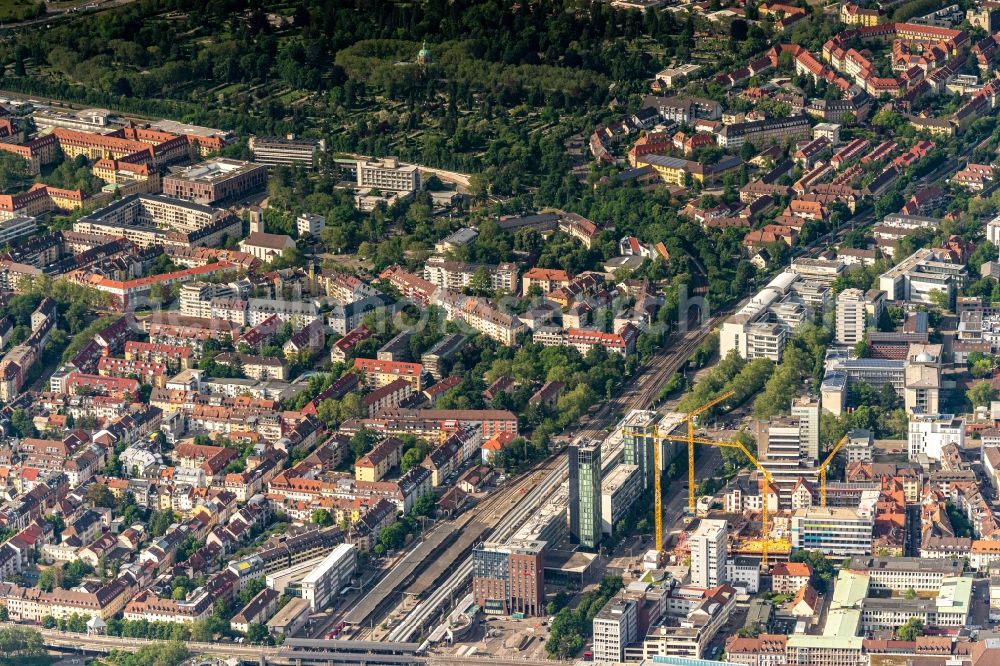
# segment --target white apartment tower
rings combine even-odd
[[[781,507],[790,507],[792,502],[792,493],[800,478],[816,481],[817,472],[811,461],[803,466],[803,459],[809,457],[807,451],[810,445],[808,441],[813,432],[818,433],[818,419],[815,420],[817,427],[810,429],[807,418],[805,428],[798,417],[776,417],[766,421],[757,421],[756,426],[756,436],[761,465],[768,470],[774,481],[772,489],[777,495]],[[802,429],[806,430],[805,436]]]
[[[624,661],[625,647],[638,639],[637,601],[615,597],[608,601],[593,619],[593,661],[618,663]]]
[[[804,458],[813,464],[819,459],[820,425],[821,404],[819,399],[808,396],[802,396],[792,403],[790,413],[792,417],[798,419],[800,432],[800,457]]]
[[[843,290],[838,296],[836,304],[836,342],[847,345],[853,345],[863,339],[866,326],[866,304],[864,292],[856,287]]]
[[[689,540],[691,551],[691,583],[695,586],[705,588],[715,587],[725,582],[725,568],[727,556],[728,525],[726,520],[705,519],[701,521]]]

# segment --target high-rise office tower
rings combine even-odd
[[[570,541],[589,549],[596,549],[602,536],[601,495],[601,441],[580,437],[568,447],[569,465],[569,499]]]

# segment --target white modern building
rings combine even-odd
[[[863,339],[866,326],[866,316],[864,292],[860,289],[854,288],[844,289],[837,297],[836,318],[836,332],[835,339],[837,343],[848,345],[854,345]]]
[[[325,216],[307,213],[303,213],[296,218],[296,227],[299,236],[309,235],[318,236],[325,226]]]
[[[871,553],[874,522],[873,516],[870,510],[861,508],[837,507],[813,507],[806,509],[799,509],[793,512],[791,523],[792,549],[817,550],[825,554],[839,557],[855,555],[866,555]]]
[[[615,526],[627,513],[635,501],[643,492],[642,474],[639,466],[634,464],[619,464],[602,480],[601,493],[602,532],[606,534],[612,534]]]
[[[787,271],[777,276],[736,313],[725,320],[720,330],[720,355],[724,357],[733,349],[745,359],[768,358],[776,362],[780,362],[787,339],[799,326],[811,320],[816,313],[822,311],[829,297],[829,286],[811,279],[805,279],[797,272]]]
[[[638,636],[638,628],[637,607],[636,601],[619,597],[614,597],[606,603],[594,618],[592,626],[593,642],[592,647],[594,662],[624,662],[625,646],[637,641]]]
[[[800,452],[802,457],[815,462],[819,458],[820,424],[821,404],[819,399],[804,395],[793,401],[790,412],[791,416],[799,421],[800,433]]]
[[[342,586],[350,583],[350,579],[356,569],[356,547],[352,544],[339,544],[301,581],[301,590],[302,598],[309,602],[312,611],[316,612],[324,609],[332,598]]]
[[[748,594],[756,594],[760,588],[760,565],[759,560],[747,557],[735,557],[729,559],[726,564],[726,574],[727,584]]]
[[[858,556],[851,558],[850,570],[868,573],[870,590],[906,591],[912,589],[917,592],[937,592],[946,578],[961,576],[964,568],[964,561],[961,557],[943,558],[897,557],[871,557]]]
[[[987,240],[996,246],[1000,247],[1000,216],[998,216],[988,222],[986,228],[986,232]]]
[[[416,165],[401,163],[397,157],[387,157],[380,160],[357,160],[357,186],[364,188],[374,188],[399,192],[412,192],[421,188],[421,179],[419,171]]]
[[[964,264],[952,262],[949,256],[931,248],[921,248],[879,277],[879,289],[886,292],[888,300],[904,301],[933,304],[932,293],[941,291],[948,299],[948,303],[954,303],[957,292],[965,286],[968,279],[968,270]]]
[[[691,584],[703,588],[711,588],[723,584],[725,580],[725,568],[728,550],[728,523],[724,520],[707,519],[701,521],[689,540],[691,551]]]
[[[20,237],[33,234],[37,229],[37,225],[36,218],[27,216],[18,216],[0,221],[0,245],[7,244]]]
[[[925,457],[931,460],[940,461],[943,449],[950,444],[954,444],[961,450],[964,446],[964,420],[951,414],[911,414],[908,430],[908,457],[910,461],[918,461]]]

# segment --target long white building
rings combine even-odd
[[[873,516],[870,510],[844,507],[811,508],[793,511],[791,525],[792,545],[793,549],[817,550],[825,554],[840,557],[855,555],[867,555],[871,553],[874,522]]]
[[[720,355],[725,357],[732,349],[745,359],[767,358],[779,363],[788,339],[796,329],[824,307],[829,297],[829,287],[821,283],[803,279],[798,273],[787,271],[778,275],[735,314],[726,319],[720,330]]]
[[[415,165],[402,163],[397,157],[386,157],[380,160],[357,160],[357,186],[362,187],[401,192],[412,192],[421,188],[421,179],[419,170]]]
[[[312,611],[316,612],[324,609],[337,591],[343,586],[349,582],[356,569],[356,547],[351,544],[339,544],[301,581],[301,592],[304,599],[309,602]]]

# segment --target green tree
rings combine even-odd
[[[260,623],[251,623],[248,627],[246,638],[249,643],[259,644],[267,642],[270,636],[268,631],[265,625]]]
[[[924,622],[918,618],[911,618],[897,629],[897,635],[900,640],[907,641],[914,641],[919,637],[924,635]]]
[[[414,504],[412,510],[413,515],[419,516],[432,517],[435,513],[437,501],[436,496],[431,491],[420,496]]]
[[[316,509],[311,516],[311,522],[324,527],[332,526],[334,523],[334,519],[328,510],[324,509]]]
[[[966,392],[966,398],[973,407],[985,406],[989,406],[990,402],[997,398],[997,392],[989,382],[985,381],[981,381],[973,384]]]
[[[6,627],[0,629],[0,657],[9,660],[19,657],[28,657],[41,655],[46,652],[41,634],[37,629],[25,627]]]
[[[92,483],[87,489],[85,496],[86,500],[96,507],[111,508],[115,508],[116,502],[114,495],[106,485],[98,483]]]
[[[56,587],[57,587],[60,580],[59,572],[55,566],[43,570],[39,576],[38,583],[38,587],[44,591],[51,592]]]
[[[29,179],[27,163],[24,159],[17,155],[7,152],[3,152],[0,156],[0,191],[7,193],[24,185]]]
[[[929,292],[928,296],[933,304],[937,307],[943,310],[950,310],[951,306],[950,299],[947,292],[938,289],[934,289]]]

